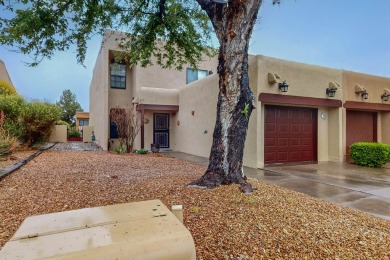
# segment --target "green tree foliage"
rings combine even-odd
[[[22,97],[13,95],[11,96],[0,96],[0,111],[3,111],[5,115],[2,123],[2,127],[9,137],[17,137],[21,143],[31,146],[35,143],[45,141],[47,137],[49,137],[52,127],[60,118],[61,111],[58,106],[44,102],[35,101],[31,102],[26,102]]]
[[[26,145],[31,146],[34,144],[42,142],[47,140],[51,132],[52,128],[55,124],[60,118],[61,112],[60,108],[56,105],[44,102],[34,101],[35,102],[28,103],[25,107],[21,112],[20,119],[24,129],[24,134],[20,137]]]
[[[141,0],[119,1],[110,0],[82,1],[54,1],[25,0],[17,1],[3,2],[3,7],[0,16],[0,44],[14,46],[19,51],[33,56],[32,66],[36,65],[44,58],[51,58],[55,51],[65,51],[74,43],[77,47],[77,60],[82,64],[85,58],[87,40],[97,33],[103,35],[105,29],[109,28],[125,32],[122,37],[127,40],[130,35],[132,40],[127,42],[124,47],[132,64],[140,63],[144,66],[151,64],[151,53],[157,58],[157,64],[169,68],[173,67],[181,69],[184,64],[188,63],[195,67],[197,63],[202,57],[202,53],[211,54],[211,50],[207,47],[210,42],[212,30],[208,18],[196,1],[178,0]]]
[[[69,90],[64,90],[60,98],[60,100],[57,104],[61,109],[61,119],[69,124],[73,124],[75,121],[75,116],[76,112],[80,112],[83,111],[80,104],[78,103],[76,99],[76,95]]]
[[[17,95],[17,92],[13,85],[3,80],[0,80],[0,96],[9,95]]]
[[[23,130],[24,128],[20,119],[21,111],[26,107],[27,103],[21,96],[15,95],[8,96],[0,96],[0,110],[4,112],[5,116],[3,124],[3,128],[6,130],[8,134],[15,137],[19,137],[23,135]]]
[[[11,155],[18,146],[19,144],[16,138],[10,135],[4,127],[3,128],[6,116],[4,112],[5,111],[0,110],[0,158],[6,157]]]

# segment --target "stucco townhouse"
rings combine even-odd
[[[12,82],[6,67],[5,63],[0,59],[0,80],[6,81],[7,82],[11,84],[12,84]]]
[[[250,55],[249,62],[250,85],[257,99],[257,107],[250,118],[248,135],[245,146],[244,165],[249,167],[260,168],[265,165],[294,162],[343,161],[348,159],[348,146],[357,141],[376,141],[390,144],[390,100],[390,79],[376,76],[282,60],[258,55]],[[159,143],[162,148],[178,151],[205,157],[209,156],[216,115],[216,106],[218,91],[217,58],[207,59],[199,64],[197,69],[188,67],[181,71],[163,69],[155,65],[144,68],[137,66],[130,68],[123,62],[117,63],[114,57],[114,51],[121,51],[121,42],[115,39],[120,38],[119,33],[106,32],[111,34],[104,43],[97,58],[90,87],[90,125],[94,126],[97,142],[105,150],[114,145],[117,136],[115,126],[109,118],[110,109],[118,107],[128,108],[138,103],[137,110],[148,120],[136,140],[136,148],[144,147],[149,150],[152,143]]]

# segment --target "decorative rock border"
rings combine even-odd
[[[40,150],[26,158],[14,164],[9,166],[2,170],[0,170],[0,179],[1,181],[4,177],[20,168],[39,155],[43,152],[51,148],[57,144],[47,144],[46,146],[40,149]]]

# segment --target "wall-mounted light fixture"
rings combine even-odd
[[[289,85],[285,82],[287,81],[283,81],[283,82],[278,84],[279,86],[279,90],[282,92],[287,92],[288,90]]]
[[[329,88],[326,89],[326,95],[327,93],[328,97],[335,97],[335,96],[337,89]]]
[[[368,99],[368,92],[363,86],[359,85],[355,85],[355,93],[360,95],[363,99]]]
[[[389,99],[390,93],[390,89],[385,88],[384,91],[384,92],[381,96],[382,101],[387,102]]]
[[[366,89],[365,91],[361,93],[362,98],[364,99],[368,99],[368,93]]]

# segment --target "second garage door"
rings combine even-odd
[[[264,157],[265,164],[297,162],[317,161],[317,109],[293,107],[267,105],[265,106],[264,149]]]

